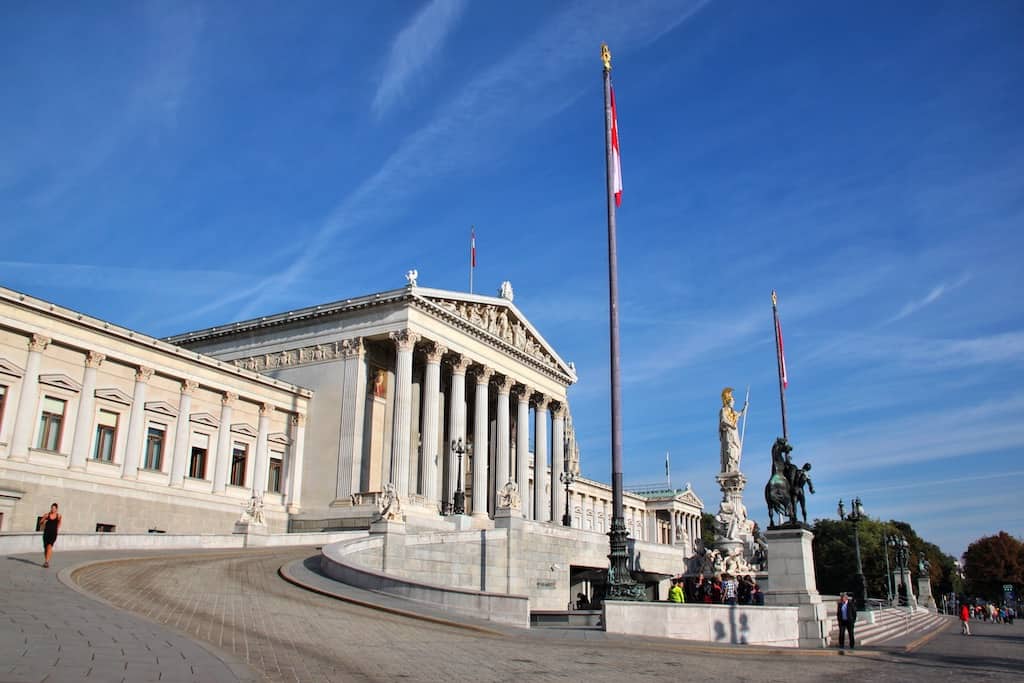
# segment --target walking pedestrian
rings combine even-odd
[[[960,614],[960,618],[962,630],[962,635],[968,636],[971,635],[969,626],[970,614],[970,607],[965,603],[961,605]]]
[[[48,568],[52,557],[53,547],[57,539],[59,529],[61,524],[62,518],[58,511],[58,505],[55,501],[51,506],[50,510],[44,518],[43,538],[44,554],[44,562],[43,567]]]
[[[839,648],[844,650],[845,634],[849,633],[850,649],[855,649],[854,628],[857,613],[855,604],[850,601],[847,593],[842,593],[837,606],[837,618],[839,629]]]

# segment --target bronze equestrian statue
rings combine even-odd
[[[796,510],[799,503],[804,524],[806,524],[806,508],[804,486],[813,494],[814,488],[808,473],[812,466],[807,462],[801,469],[792,463],[790,455],[792,448],[784,438],[778,438],[772,448],[772,467],[771,476],[765,487],[765,499],[769,516],[769,528],[776,528],[775,515],[779,515],[779,526],[787,523],[794,526],[799,524]]]

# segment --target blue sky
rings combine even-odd
[[[404,285],[404,271],[417,267],[422,286],[466,290],[468,226],[477,225],[477,292],[511,279],[519,307],[580,373],[571,396],[586,476],[609,481],[607,306],[601,40],[612,48],[625,188],[619,223],[626,484],[664,481],[664,451],[672,451],[672,483],[691,481],[711,512],[717,509],[717,413],[722,386],[752,387],[744,459],[750,512],[765,523],[761,491],[769,469],[769,448],[780,427],[769,292],[778,289],[789,371],[789,428],[797,459],[814,463],[810,516],[833,516],[837,499],[860,494],[870,515],[909,521],[923,536],[958,556],[972,539],[1002,530],[1024,537],[1019,495],[1024,479],[1024,278],[1019,263],[1024,245],[1024,5],[1013,1],[868,3],[757,2],[435,2],[6,4],[0,10],[0,283],[158,336]]]

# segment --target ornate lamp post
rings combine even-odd
[[[851,500],[851,511],[847,514],[842,500],[839,501],[838,508],[839,518],[844,521],[849,521],[853,523],[854,531],[856,566],[856,601],[858,609],[866,609],[866,602],[867,594],[865,577],[863,572],[859,541],[859,522],[866,517],[860,498],[856,497]]]
[[[575,475],[569,471],[563,471],[559,477],[560,480],[565,487],[565,511],[562,520],[563,526],[571,527],[572,521],[570,513],[570,503],[569,496],[570,488],[575,481]]]
[[[453,497],[453,506],[452,510],[453,514],[460,515],[465,514],[465,493],[463,489],[462,460],[463,456],[467,451],[460,437],[457,441],[453,440],[451,444],[452,451],[456,454],[458,463],[457,470],[457,487]]]
[[[883,536],[883,551],[885,556],[886,570],[886,580],[887,600],[889,605],[892,606],[893,597],[892,580],[889,559],[889,554],[888,550],[889,544],[888,542],[889,536]]]

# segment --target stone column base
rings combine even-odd
[[[931,612],[936,612],[936,604],[933,596],[931,590],[930,580],[926,577],[918,577],[918,607]]]

